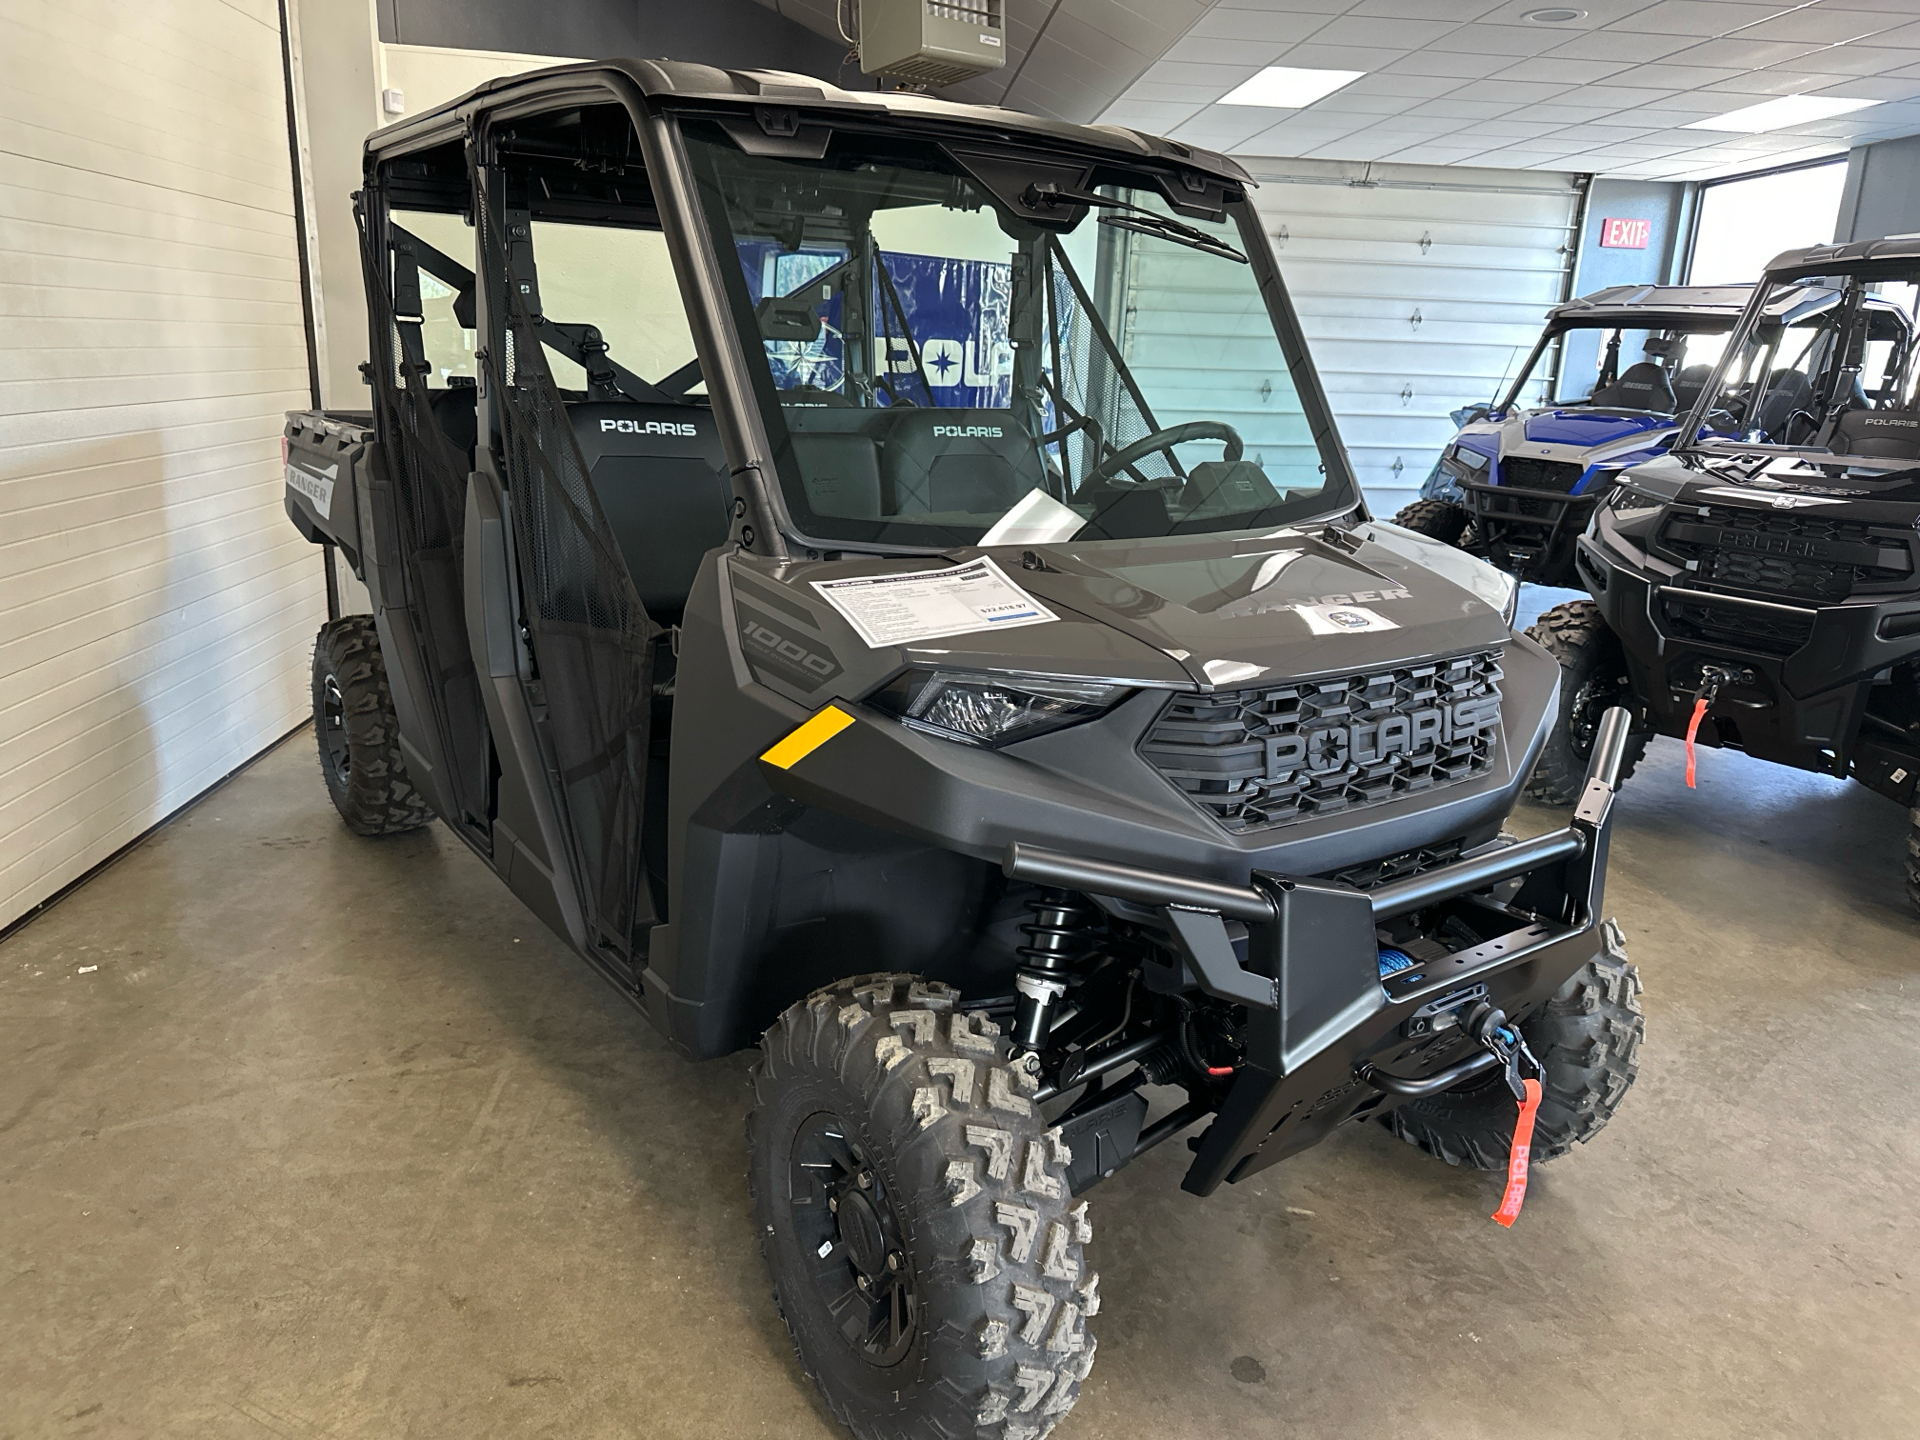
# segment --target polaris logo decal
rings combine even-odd
[[[1911,429],[1920,428],[1920,421],[1872,416],[1863,419],[1863,425],[1870,426],[1895,427]]]
[[[690,423],[651,421],[643,422],[627,419],[602,418],[599,423],[602,433],[613,432],[629,434],[640,434],[696,438],[699,432],[696,426]]]
[[[932,432],[935,437],[946,438],[1003,438],[1005,433],[1003,427],[979,425],[969,426],[935,425]]]
[[[1481,695],[1442,706],[1425,708],[1371,722],[1323,727],[1300,733],[1268,737],[1265,742],[1265,778],[1270,782],[1286,781],[1302,770],[1316,776],[1345,771],[1352,766],[1375,764],[1398,755],[1415,762],[1439,747],[1478,738],[1498,727],[1501,700],[1497,693]]]

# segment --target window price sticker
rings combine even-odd
[[[869,647],[880,648],[981,631],[1010,629],[1056,621],[1058,617],[1006,576],[991,558],[983,557],[964,564],[935,571],[857,577],[841,580],[811,582],[820,595],[843,615]]]

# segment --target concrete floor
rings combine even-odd
[[[0,1437],[837,1436],[794,1364],[753,1245],[742,1180],[746,1058],[686,1065],[442,831],[359,841],[335,820],[303,733],[0,947]],[[1865,790],[1709,752],[1697,793],[1681,788],[1678,745],[1662,740],[1624,798],[1610,893],[1647,983],[1644,1072],[1617,1122],[1592,1145],[1538,1173],[1518,1227],[1491,1225],[1500,1179],[1442,1167],[1375,1127],[1352,1128],[1311,1153],[1203,1203],[1177,1190],[1183,1146],[1167,1145],[1095,1193],[1101,1356],[1065,1437],[1910,1437],[1920,1432],[1917,1129],[1906,1095],[1920,1064],[1920,933],[1899,892],[1903,815]]]

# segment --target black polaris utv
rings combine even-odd
[[[1570,827],[1518,843],[1500,831],[1555,713],[1554,661],[1511,629],[1513,583],[1470,556],[1369,522],[1237,165],[1134,132],[668,62],[610,61],[505,79],[371,137],[359,207],[371,317],[372,412],[291,415],[287,508],[305,535],[340,547],[375,607],[327,626],[316,649],[315,707],[323,770],[350,827],[380,835],[438,817],[690,1058],[760,1046],[749,1160],[760,1239],[797,1352],[833,1410],[861,1436],[1036,1438],[1071,1407],[1094,1355],[1086,1189],[1151,1148],[1198,1126],[1184,1188],[1202,1197],[1367,1118],[1453,1164],[1504,1167],[1526,1096],[1541,1160],[1597,1133],[1635,1076],[1639,980],[1601,908],[1609,813],[1626,716],[1615,717]]]
[[[1574,562],[1575,545],[1620,474],[1665,452],[1672,445],[1751,298],[1753,286],[1699,287],[1638,285],[1612,287],[1552,308],[1542,335],[1503,397],[1468,412],[1417,501],[1403,508],[1394,522],[1481,556],[1524,582],[1565,589],[1582,588]],[[1775,291],[1759,323],[1791,350],[1843,301],[1842,291],[1812,281]],[[1874,338],[1903,345],[1912,327],[1907,315],[1889,300],[1867,297]],[[1705,434],[1737,435],[1737,417],[1709,409],[1700,420]],[[1784,391],[1774,403],[1790,403]]]
[[[1911,807],[1920,755],[1920,359],[1907,316],[1920,281],[1920,240],[1906,238],[1789,251],[1773,261],[1680,432],[1671,454],[1628,470],[1608,495],[1576,554],[1581,583],[1593,598],[1549,610],[1536,629],[1565,666],[1564,706],[1541,759],[1541,788],[1569,801],[1598,718],[1613,705],[1634,711],[1636,735],[1666,734],[1800,768],[1857,780]],[[1841,297],[1803,325],[1772,323],[1781,304],[1816,287]],[[1920,831],[1908,846],[1908,891],[1920,906]]]

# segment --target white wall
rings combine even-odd
[[[59,5],[10,5],[0,25],[0,507],[0,925],[25,912],[299,724],[309,713],[309,646],[325,615],[322,565],[282,513],[281,412],[309,403],[277,9],[274,0],[67,0]]]

